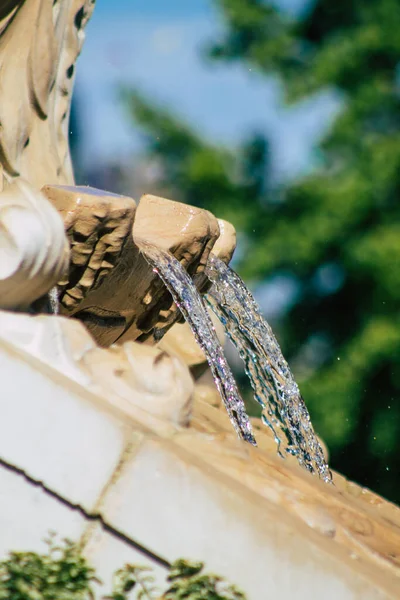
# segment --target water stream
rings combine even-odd
[[[262,420],[273,432],[278,445],[278,452],[283,456],[286,452],[296,455],[299,462],[309,471],[318,473],[319,477],[326,482],[331,482],[331,474],[323,454],[321,446],[313,430],[309,414],[293,376],[276,339],[269,325],[262,316],[258,305],[240,277],[223,262],[214,255],[210,255],[205,273],[213,284],[208,294],[209,304],[222,322],[228,335],[237,349],[245,365],[245,369],[253,388],[255,398],[262,407]]]
[[[309,414],[293,376],[270,327],[261,315],[258,305],[240,277],[222,261],[211,253],[206,268],[206,274],[213,284],[206,299],[223,324],[228,335],[237,349],[245,365],[245,369],[253,388],[255,398],[262,408],[262,421],[273,431],[279,454],[284,457],[288,453],[295,455],[300,464],[326,482],[331,482],[331,474],[323,454],[321,446],[313,430]],[[204,303],[191,278],[175,257],[168,252],[145,242],[136,241],[146,259],[163,281],[189,325],[209,364],[215,382],[234,428],[241,439],[256,445],[250,421],[244,404]]]
[[[146,259],[163,281],[192,330],[196,340],[202,349],[207,359],[217,387],[232,423],[239,437],[256,446],[256,442],[252,430],[251,424],[234,378],[225,357],[224,352],[215,332],[213,324],[201,297],[197,291],[189,275],[176,258],[168,252],[144,242],[135,241]]]

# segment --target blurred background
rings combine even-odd
[[[400,115],[400,0],[163,0],[98,0],[78,68],[71,120],[71,141],[77,182],[138,197],[147,191],[203,207],[234,223],[239,236],[233,265],[250,286],[274,330],[302,390],[315,427],[329,447],[331,466],[392,500],[400,503]],[[232,358],[240,382],[245,386],[241,366]],[[243,388],[246,398],[252,397],[249,389]]]

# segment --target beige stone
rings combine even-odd
[[[131,342],[127,342],[120,346],[113,346],[106,352],[102,349],[90,351],[82,357],[81,364],[91,375],[99,392],[105,395],[114,395],[156,417],[175,424],[184,426],[188,424],[190,418],[192,403],[193,382],[187,368],[177,357],[168,355],[165,351]]]
[[[93,8],[93,0],[67,0],[51,3],[44,0],[14,0],[2,4],[0,16],[0,129],[0,308],[25,310],[45,293],[65,274],[68,258],[67,247],[61,220],[55,211],[38,190],[45,182],[73,183],[73,177],[68,145],[68,124],[70,105],[70,95],[74,78],[74,64],[83,43],[83,28]]]
[[[188,324],[186,323],[176,323],[164,336],[158,346],[163,349],[178,356],[189,366],[194,377],[197,379],[204,373],[207,368],[207,363],[205,355],[196,342]],[[222,260],[227,263],[231,260],[236,246],[236,232],[233,226],[226,221],[218,218],[219,231],[219,235],[211,251]],[[222,345],[225,343],[225,336],[224,329],[219,320],[215,315],[212,310],[208,309],[209,314],[211,318],[219,340]],[[206,277],[201,273],[197,273],[195,277],[196,286],[203,294],[208,289],[209,283]]]
[[[236,246],[236,231],[232,224],[222,219],[218,219],[220,234],[213,248],[213,253],[226,263],[229,264],[233,256]]]
[[[399,509],[371,494],[342,483],[337,490],[305,472],[293,461],[279,459],[274,449],[263,443],[257,450],[237,440],[225,413],[199,399],[190,428],[160,427],[159,422],[136,406],[120,403],[112,386],[95,394],[20,350],[13,350],[11,343],[2,342],[0,364],[4,388],[13,394],[13,410],[2,411],[0,438],[0,456],[68,499],[101,516],[114,528],[171,561],[181,555],[206,560],[209,569],[219,572],[242,586],[250,598],[259,597],[267,580],[270,589],[283,597],[309,598],[312,588],[316,598],[396,598],[399,587],[398,557],[400,553]],[[35,319],[59,320],[54,317],[29,317]],[[74,351],[79,354],[80,343],[76,343]]]
[[[137,204],[133,199],[89,187],[71,186],[43,186],[42,191],[62,217],[71,248],[71,260],[67,280],[59,282],[61,312],[69,316],[78,315],[84,321],[85,311],[81,304],[85,297],[99,287],[110,272],[119,261],[122,250],[130,234]],[[87,326],[99,343],[108,345],[124,331],[125,322],[121,325],[121,312],[99,309],[99,314],[92,314],[87,310]],[[103,303],[107,306],[107,297]]]
[[[134,240],[140,240],[157,246],[172,252],[186,269],[193,274],[204,269],[209,253],[213,247],[219,235],[219,228],[217,220],[210,212],[178,202],[150,195],[144,195],[141,199],[138,207],[137,216],[133,228],[133,234]]]
[[[151,414],[157,419],[185,426],[189,421],[192,405],[193,381],[187,368],[178,357],[168,355],[164,350],[129,342],[106,350],[99,348],[80,322],[60,317],[41,315],[11,314],[0,310],[0,339],[23,351],[94,393],[108,398],[112,397],[116,406],[129,412],[137,408],[145,414],[144,419],[151,420]]]
[[[228,264],[232,257],[236,247],[236,232],[232,224],[221,219],[218,219],[219,235],[211,251],[222,260]],[[212,285],[204,273],[204,271],[196,274],[195,279],[195,283],[198,290],[204,295]]]
[[[127,564],[131,564],[147,567],[154,578],[154,584],[160,590],[166,588],[165,583],[167,570],[142,552],[107,532],[97,523],[90,524],[83,537],[82,552],[91,565],[95,568],[97,573],[101,573],[101,579],[102,585],[98,588],[98,596],[101,597],[105,594],[110,592],[115,572],[123,567]]]
[[[135,243],[135,239],[157,244],[175,255],[193,276],[203,272],[209,253],[219,234],[219,227],[216,219],[209,212],[165,199],[147,195],[142,198],[137,209],[132,199],[90,188],[67,186],[46,186],[41,190],[62,215],[71,246],[71,265],[68,278],[60,283],[61,313],[82,320],[100,346],[108,346],[117,341],[122,342],[140,337],[154,343],[152,332],[156,327],[167,330],[180,315],[161,281],[144,258]]]
[[[259,444],[258,451],[239,443],[228,428],[229,423],[224,413],[209,406],[203,412],[208,418],[208,427],[201,436],[196,437],[196,442],[186,434],[181,434],[173,439],[208,462],[212,466],[233,477],[248,489],[252,489],[290,514],[294,515],[313,530],[329,538],[355,559],[374,565],[377,570],[382,569],[400,576],[399,570],[400,562],[400,509],[353,483],[343,482],[343,478],[334,473],[335,486],[324,484],[304,471],[293,458],[284,460],[278,457],[273,439],[270,434],[260,440],[259,431],[255,428],[256,437]],[[195,405],[194,420],[201,408]],[[204,423],[204,419],[197,417],[197,421]],[[193,426],[198,429],[196,422]],[[200,445],[196,451],[196,444]]]
[[[61,277],[65,276],[68,267],[69,249],[64,234],[62,222],[58,214],[42,195],[23,179],[18,178],[0,193],[0,308],[9,309],[27,310],[31,304],[46,293]]]
[[[10,551],[29,551],[42,553],[47,551],[46,539],[50,531],[58,532],[59,538],[79,539],[85,531],[86,523],[81,514],[77,511],[72,510],[44,492],[39,486],[35,486],[22,475],[0,467],[0,560],[4,560]]]
[[[102,490],[112,475],[118,464],[126,443],[127,424],[107,412],[100,398],[93,397],[84,387],[67,380],[63,375],[51,370],[37,360],[24,354],[5,342],[0,342],[0,366],[2,382],[0,433],[0,458],[25,471],[33,478],[44,483],[53,490],[71,502],[81,505],[90,511],[95,505]]]
[[[193,278],[198,289],[200,289],[204,278],[203,273],[209,255],[220,233],[217,220],[210,212],[181,203],[150,195],[144,195],[140,200],[133,228],[133,241],[152,244],[171,252]],[[161,311],[148,310],[146,317],[146,335],[140,338],[154,344],[154,333],[158,330],[166,331],[173,323],[182,318],[178,309],[169,295],[169,300]],[[151,309],[153,292],[149,290],[144,297],[148,303],[148,308]]]
[[[71,95],[75,74],[75,62],[80,52],[84,39],[84,28],[94,6],[94,0],[65,0],[51,3],[46,0],[14,0],[1,3],[0,68],[2,75],[0,81],[0,117],[1,129],[0,150],[2,170],[1,179],[5,187],[10,178],[23,177],[37,190],[47,183],[70,184],[74,182],[68,144],[68,126]]]
[[[270,595],[285,598],[363,598],[395,598],[399,588],[399,579],[385,561],[379,562],[373,552],[355,552],[354,547],[342,547],[334,539],[337,523],[323,508],[307,511],[307,504],[299,510],[288,511],[285,504],[276,500],[277,495],[282,494],[280,487],[264,479],[261,473],[258,482],[266,489],[271,486],[270,494],[262,495],[249,485],[255,469],[248,461],[248,477],[242,466],[237,478],[234,472],[225,470],[224,464],[245,459],[247,448],[236,440],[233,447],[211,436],[187,434],[187,442],[180,452],[176,447],[150,439],[144,440],[141,446],[125,464],[115,485],[103,502],[102,514],[121,531],[148,545],[167,557],[185,556],[206,560],[209,567],[241,585],[251,598],[260,598],[267,588]],[[206,447],[211,449],[213,457],[208,461]],[[282,466],[282,480],[288,471]],[[314,496],[319,488],[317,481],[313,490]],[[388,543],[389,552],[396,548]],[[360,541],[364,534],[360,532],[357,537]],[[148,519],[141,518],[145,511]],[[354,522],[361,524],[360,518]],[[140,485],[140,494],[136,493]]]
[[[203,375],[208,366],[207,360],[202,350],[196,341],[188,323],[175,323],[167,332],[162,339],[157,345],[161,350],[164,350],[170,354],[177,356],[189,367],[192,374],[196,380]],[[210,309],[208,311],[219,340],[223,346],[225,340],[225,336],[223,327],[218,319]]]

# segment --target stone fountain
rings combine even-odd
[[[109,192],[75,185],[67,141],[70,101],[76,61],[84,41],[84,27],[93,9],[94,0],[0,0],[0,369],[1,385],[0,452],[0,552],[3,557],[9,550],[39,550],[49,528],[80,542],[84,553],[106,581],[124,562],[154,565],[161,580],[167,563],[181,556],[206,561],[208,567],[241,586],[250,598],[393,599],[400,597],[400,509],[335,472],[330,486],[300,468],[294,458],[279,458],[273,437],[258,419],[251,419],[258,441],[257,449],[237,439],[212,383],[201,383],[207,364],[164,285],[141,254],[137,239],[171,252],[190,274],[201,294],[208,286],[204,272],[210,252],[228,263],[235,248],[234,229],[206,211],[146,194],[139,202]],[[160,342],[156,332],[167,332]]]

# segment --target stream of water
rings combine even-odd
[[[309,471],[318,474],[320,478],[326,482],[331,482],[331,474],[323,454],[321,446],[313,430],[309,414],[293,376],[276,339],[269,325],[262,316],[259,308],[253,297],[241,278],[222,261],[211,253],[206,268],[206,273],[213,285],[208,294],[209,304],[223,324],[229,337],[238,351],[245,365],[245,369],[253,388],[255,398],[262,407],[262,420],[273,432],[278,445],[278,451],[282,456],[287,452],[295,455],[300,463]]]
[[[188,274],[175,257],[168,252],[144,242],[136,241],[142,253],[153,269],[160,277],[171,294],[176,304],[184,316],[207,359],[217,387],[232,423],[239,437],[252,444],[256,445],[250,421],[234,378],[224,355],[223,349],[217,337],[213,324],[201,297]]]
[[[288,453],[296,456],[300,464],[326,482],[331,482],[331,474],[323,454],[321,446],[314,432],[308,411],[293,376],[269,325],[262,316],[258,305],[240,277],[222,261],[211,253],[206,268],[206,274],[213,285],[207,295],[207,301],[222,323],[245,364],[245,369],[251,383],[255,398],[262,408],[262,421],[273,431],[279,454],[284,457]],[[186,271],[172,254],[145,242],[137,242],[143,255],[163,281],[189,325],[209,364],[215,382],[234,428],[241,439],[256,445],[250,421],[243,401],[204,303],[192,280]]]

